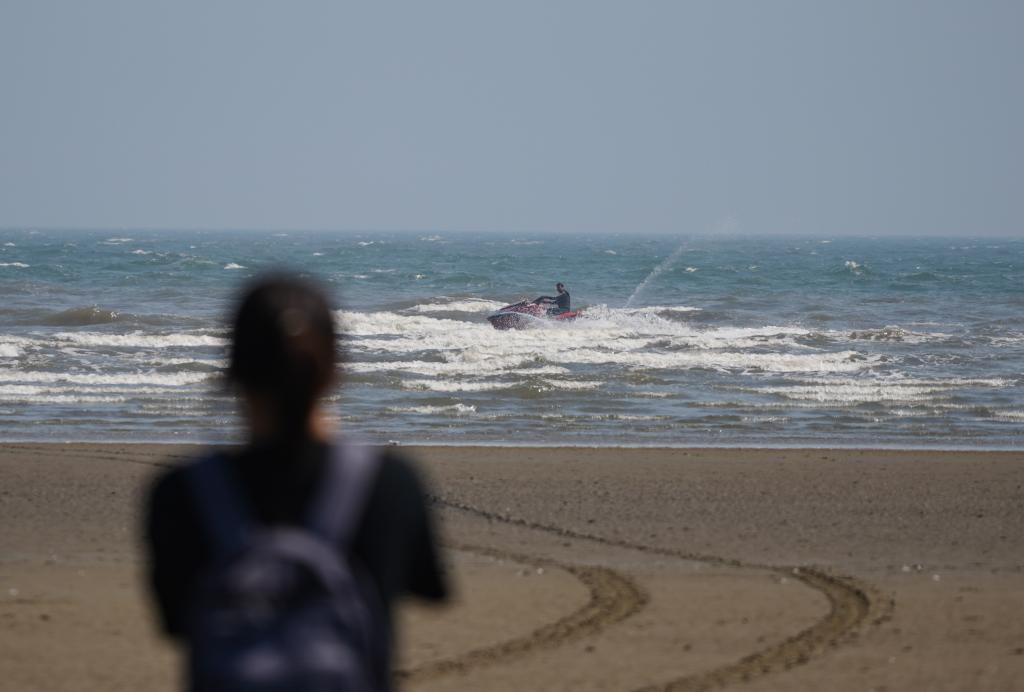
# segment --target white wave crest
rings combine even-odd
[[[226,270],[237,270],[246,269],[246,267],[236,263],[232,262],[225,265],[224,268]]]
[[[351,311],[337,311],[335,315],[341,330],[351,336],[368,336],[407,335],[448,332],[464,328],[465,324],[452,320],[403,315],[390,311],[368,313]]]
[[[456,392],[470,392],[493,391],[515,387],[519,383],[513,382],[468,382],[433,379],[410,379],[402,381],[401,386],[406,389],[413,390],[451,393]]]
[[[557,390],[572,391],[585,391],[601,388],[605,383],[601,381],[589,380],[557,380],[547,378],[543,380],[544,388]]]
[[[689,351],[670,353],[643,353],[637,352],[615,353],[582,349],[572,353],[572,362],[600,365],[617,365],[636,370],[684,369],[706,369],[747,372],[753,371],[783,373],[788,372],[817,372],[828,373],[861,371],[877,361],[873,358],[867,358],[854,351],[813,354],[763,353],[748,353],[731,351]]]
[[[1024,333],[1015,332],[1002,336],[992,336],[987,338],[989,344],[995,347],[1016,346],[1024,343]]]
[[[870,380],[860,379],[803,378],[804,383],[825,385],[834,384],[880,384],[888,386],[910,386],[944,388],[975,387],[987,387],[996,388],[1014,386],[1014,381],[1003,378],[963,378],[959,377],[943,378],[915,378],[902,375],[897,376],[879,377]]]
[[[167,373],[142,372],[109,374],[95,373],[65,373],[34,371],[0,370],[0,382],[15,384],[38,384],[67,383],[81,385],[119,385],[129,387],[147,386],[178,387],[196,384],[210,379],[211,374],[189,372]]]
[[[920,387],[901,385],[886,385],[875,383],[858,383],[856,384],[843,384],[808,386],[791,386],[756,388],[754,392],[776,394],[785,398],[822,403],[845,404],[854,404],[875,402],[900,403],[925,402],[934,400],[936,394],[949,391],[939,387]]]
[[[214,336],[198,334],[179,334],[153,335],[136,332],[125,334],[107,334],[96,332],[62,332],[53,335],[51,339],[81,346],[108,347],[147,348],[224,346],[227,342],[224,338]]]
[[[538,382],[532,379],[523,379],[512,381],[474,381],[470,382],[453,380],[437,379],[417,379],[405,380],[400,384],[403,388],[412,390],[440,392],[444,393],[498,391],[523,386],[532,386],[538,391],[564,390],[569,391],[583,391],[595,389],[601,387],[605,383],[598,381],[587,381],[559,380],[547,378],[543,378]],[[527,371],[523,374],[534,375],[536,371]]]
[[[897,404],[916,403],[934,403],[948,399],[952,392],[961,388],[982,387],[997,388],[1011,385],[1009,381],[997,378],[981,379],[974,378],[927,379],[901,378],[857,379],[831,379],[807,380],[801,384],[752,388],[744,390],[765,394],[774,394],[787,399],[815,402],[821,404],[844,405],[870,403]]]
[[[227,359],[221,358],[201,358],[198,354],[194,357],[161,357],[158,351],[154,357],[154,352],[144,352],[122,356],[135,364],[153,367],[182,366],[200,366],[219,369],[226,369],[229,364]]]
[[[477,314],[481,313],[488,314],[506,305],[500,302],[490,300],[478,299],[468,299],[464,300],[453,300],[449,302],[429,303],[415,305],[407,310],[422,313],[449,312],[464,312]]]
[[[405,372],[424,376],[469,377],[485,375],[493,376],[512,374],[533,376],[546,375],[560,375],[568,373],[566,368],[555,366],[528,366],[529,361],[519,358],[505,358],[486,362],[482,361],[454,362],[402,361],[360,362],[346,364],[345,369],[357,373],[394,372]]]
[[[850,340],[903,342],[909,344],[920,344],[932,341],[942,341],[952,338],[952,334],[937,332],[915,332],[896,325],[887,325],[881,328],[856,330],[850,332],[844,337]],[[844,338],[843,334],[838,332],[828,332],[831,337]]]
[[[128,401],[128,397],[122,396],[71,395],[39,395],[28,397],[15,397],[8,399],[0,397],[6,403],[41,404],[101,404],[124,403]]]
[[[445,406],[421,406],[399,407],[389,407],[387,410],[392,413],[407,413],[427,415],[448,414],[453,414],[459,416],[471,415],[477,412],[476,406],[457,403],[457,404]]]
[[[626,370],[703,369],[759,372],[850,373],[872,368],[879,356],[867,356],[855,350],[827,351],[803,344],[800,339],[813,333],[802,327],[776,326],[697,329],[691,325],[664,318],[656,313],[664,308],[614,309],[597,305],[576,322],[544,329],[498,331],[481,319],[477,323],[430,316],[434,303],[411,310],[419,314],[338,312],[338,321],[348,334],[347,347],[354,358],[348,367],[354,372],[404,372],[429,376],[460,377],[494,376],[517,371],[537,375],[554,366],[560,372],[573,365],[603,365]],[[472,302],[460,307],[473,308],[478,304]]]
[[[30,268],[30,265],[20,262],[4,262],[0,263],[0,267],[28,268]]]
[[[25,384],[0,384],[0,400],[5,400],[13,398],[29,398],[35,396],[78,394],[98,395],[103,394],[130,395],[134,397],[153,395],[163,398],[172,395],[175,401],[190,400],[202,400],[201,396],[184,396],[177,387],[140,386],[125,384],[79,384],[67,382],[53,382],[51,383]]]
[[[678,306],[655,305],[639,308],[623,308],[618,310],[622,313],[628,315],[641,314],[674,313],[681,313],[700,312],[702,308],[690,306]]]

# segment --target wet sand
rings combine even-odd
[[[458,591],[456,603],[445,609],[404,607],[399,677],[405,690],[637,689],[854,690],[1013,690],[1024,680],[1024,453],[777,450],[544,449],[435,447],[408,449],[430,477]],[[195,448],[164,445],[0,444],[0,662],[0,690],[175,690],[177,653],[156,635],[142,586],[138,531],[140,498],[152,473],[195,452]]]

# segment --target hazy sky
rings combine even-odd
[[[661,2],[366,2],[193,2],[1,0],[0,5],[0,227],[94,227],[599,231],[980,234],[1024,235],[1024,1],[860,0]]]

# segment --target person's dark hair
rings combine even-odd
[[[312,282],[284,274],[276,274],[256,280],[244,292],[233,321],[228,372],[228,379],[245,393],[265,395],[274,403],[283,434],[288,437],[301,436],[315,401],[328,387],[334,375],[336,338],[331,312],[323,292]]]
[[[556,284],[556,290],[561,290],[565,287],[563,283],[559,282],[557,283]]]

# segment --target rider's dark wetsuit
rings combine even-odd
[[[545,302],[554,303],[555,307],[549,308],[548,313],[557,314],[570,311],[570,293],[566,290],[556,296],[542,296],[537,298],[534,302],[538,303]]]

